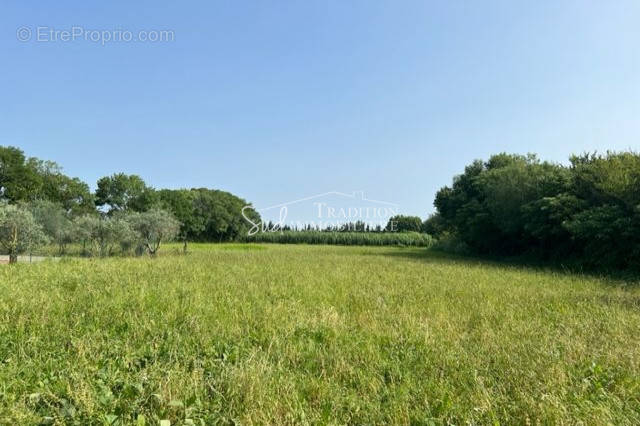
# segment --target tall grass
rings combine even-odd
[[[428,247],[434,244],[434,239],[430,235],[416,232],[338,232],[309,231],[284,231],[280,232],[266,232],[258,233],[252,236],[244,236],[242,241],[249,242],[291,244],[313,244],[336,245],[383,246],[405,246]]]
[[[64,259],[36,264],[0,265],[0,424],[156,425],[167,419],[172,425],[251,424],[545,424],[623,425],[640,424],[640,284],[467,261],[421,248],[204,244],[192,244],[189,255],[174,255],[181,246],[169,247],[156,258]]]

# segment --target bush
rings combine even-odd
[[[353,232],[299,231],[282,231],[278,232],[264,232],[242,238],[243,241],[248,242],[276,243],[287,244],[311,244],[344,245],[383,246],[391,246],[395,245],[408,246],[430,247],[434,242],[433,238],[429,235],[415,232],[397,233],[399,232]]]
[[[420,232],[422,227],[422,222],[421,218],[416,216],[411,216],[397,215],[390,218],[386,226],[386,230],[392,232]]]
[[[632,152],[572,156],[570,167],[540,161],[533,155],[524,156],[501,154],[492,157],[486,162],[476,161],[467,167],[462,175],[455,177],[451,187],[444,187],[438,192],[435,202],[439,219],[430,219],[429,229],[437,230],[436,226],[449,231],[476,253],[504,255],[531,254],[544,259],[569,260],[591,267],[612,268],[638,267],[640,263],[640,155]]]
[[[438,238],[447,231],[446,225],[443,219],[438,213],[434,213],[427,218],[421,225],[421,232],[426,233]]]

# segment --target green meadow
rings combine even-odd
[[[471,260],[421,248],[227,244],[217,245],[191,245],[189,254],[181,255],[179,245],[164,248],[157,258],[66,258],[34,264],[0,265],[0,424],[154,425],[271,424],[640,424],[640,283]]]

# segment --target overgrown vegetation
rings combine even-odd
[[[174,425],[195,424],[590,424],[640,424],[640,347],[638,343],[640,286],[633,283],[467,261],[419,248],[256,245],[192,245],[189,256],[167,255],[181,246],[163,252],[154,260],[143,258],[70,259],[0,269],[0,424],[135,424],[156,425],[163,419]]]
[[[81,256],[110,256],[119,248],[120,254],[130,254],[133,248],[136,254],[148,253],[154,257],[162,243],[174,240],[178,235],[180,224],[170,213],[163,210],[154,209],[141,213],[131,212],[112,215],[84,215],[71,219],[60,205],[45,200],[15,205],[0,203],[0,247],[9,254],[10,263],[16,263],[18,254],[27,253],[31,254],[40,247],[49,242],[54,242],[58,248],[58,255],[66,254],[68,244],[78,243],[82,245]]]
[[[463,174],[455,178],[451,187],[443,187],[435,197],[436,213],[422,223],[420,217],[399,215],[391,218],[385,228],[379,225],[374,228],[360,221],[321,231],[310,227],[295,231],[285,225],[282,230],[247,236],[251,224],[241,215],[246,201],[227,192],[203,188],[154,190],[138,176],[118,173],[98,179],[95,195],[78,179],[65,176],[56,163],[26,157],[18,148],[0,146],[0,202],[25,206],[51,242],[59,246],[59,253],[65,253],[67,244],[81,241],[87,253],[107,255],[118,249],[124,253],[139,249],[135,235],[150,234],[139,226],[131,230],[136,215],[161,210],[169,212],[179,224],[179,232],[170,231],[171,237],[184,241],[207,241],[214,242],[247,241],[290,243],[359,245],[411,245],[429,247],[437,240],[437,246],[451,251],[502,256],[521,256],[596,269],[640,269],[640,155],[633,152],[575,155],[568,166],[541,161],[534,155],[498,154],[484,162],[479,160],[466,167]],[[253,223],[261,222],[258,212],[251,208],[243,210]],[[24,252],[27,247],[5,246],[4,251]],[[142,243],[148,253],[155,253],[154,243]]]
[[[434,242],[433,238],[429,235],[416,232],[343,232],[321,231],[276,231],[274,232],[263,232],[250,236],[244,236],[241,241],[250,242],[269,243],[292,244],[316,244],[339,245],[384,246],[409,246],[430,247]]]
[[[111,217],[123,214],[140,213],[159,209],[169,211],[180,222],[180,237],[184,240],[222,242],[231,241],[246,233],[250,224],[242,217],[241,210],[250,203],[230,193],[206,188],[169,190],[165,189],[157,190],[146,184],[140,176],[118,173],[98,179],[96,193],[91,193],[88,185],[79,179],[66,176],[56,163],[28,157],[18,148],[0,146],[0,201],[12,204],[28,203],[32,212],[45,228],[58,222],[69,222],[85,215],[97,217],[103,215]],[[52,237],[55,243],[59,245],[62,253],[68,241],[69,234],[60,234]],[[258,222],[260,215],[249,207],[244,213]],[[52,205],[59,206],[55,217],[45,217],[40,213],[54,211]],[[62,227],[56,225],[57,229],[73,230],[73,227]],[[119,225],[115,222],[108,222],[110,227]]]
[[[455,178],[452,186],[443,188],[438,192],[435,202],[438,212],[425,223],[425,229],[444,239],[454,238],[463,243],[473,252],[484,254],[509,255],[529,255],[549,260],[579,263],[588,267],[611,268],[637,268],[640,263],[640,155],[632,152],[572,156],[569,167],[538,160],[534,155],[524,156],[503,154],[492,156],[487,162],[477,161],[466,167],[465,172]]]

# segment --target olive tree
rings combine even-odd
[[[93,230],[98,226],[96,222],[100,220],[99,216],[87,214],[73,219],[73,223],[72,225],[75,240],[82,243],[83,251],[83,255],[90,255],[91,253]],[[89,246],[89,249],[86,247]]]
[[[89,243],[91,248],[91,254],[96,253],[103,257],[113,254],[113,248],[117,245],[122,245],[123,241],[133,240],[137,239],[129,223],[121,217],[98,217],[90,215],[86,215],[75,220],[74,225],[76,237],[79,241],[82,241],[86,251],[86,244]]]
[[[146,212],[140,213],[133,213],[127,216],[127,219],[134,231],[138,233],[140,244],[148,251],[151,256],[155,256],[162,242],[167,242],[176,238],[180,231],[180,222],[174,218],[172,214],[164,210],[157,209],[153,209]]]
[[[50,201],[43,200],[39,200],[27,204],[26,207],[31,212],[35,219],[42,227],[45,234],[49,237],[51,241],[58,245],[59,250],[59,254],[64,254],[68,244],[74,242],[75,235],[72,222],[67,213],[61,205]]]
[[[33,216],[26,208],[5,204],[0,206],[0,244],[4,250],[9,254],[9,262],[13,263],[17,262],[18,254],[31,250],[47,243],[48,239],[42,228],[36,221]]]

